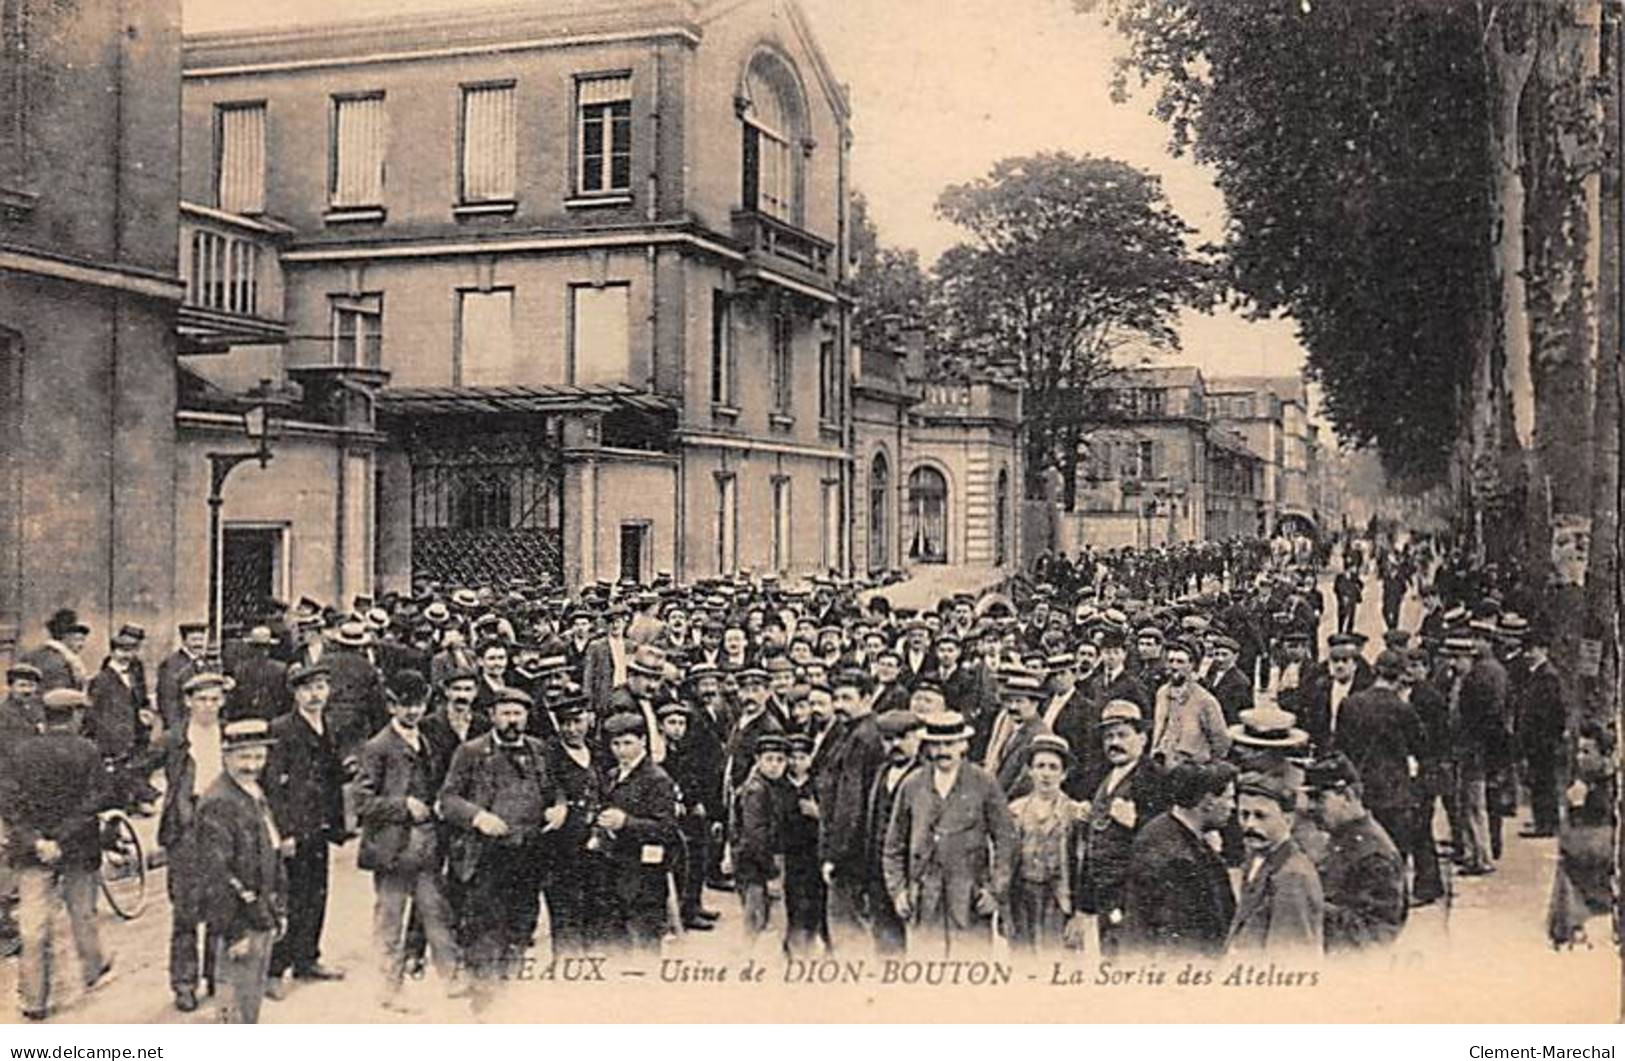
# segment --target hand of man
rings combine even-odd
[[[1109,815],[1111,819],[1126,828],[1133,829],[1137,822],[1137,809],[1131,801],[1119,797],[1112,799],[1109,809]]]
[[[36,855],[41,863],[47,865],[53,865],[61,859],[61,849],[56,841],[46,838],[40,838],[35,841],[34,848]]]
[[[985,917],[991,917],[998,909],[998,901],[990,890],[983,888],[978,891],[975,905],[978,913]]]
[[[700,803],[695,803],[690,809],[691,815],[698,818],[702,818],[706,817],[706,813],[704,805]]]
[[[234,943],[228,948],[228,955],[234,959],[240,960],[245,958],[250,954],[251,942],[249,937],[245,935]]]
[[[544,823],[543,832],[553,831],[563,826],[567,818],[568,808],[566,804],[560,802],[552,805],[544,810]]]
[[[893,897],[894,908],[899,918],[906,921],[911,917],[912,911],[912,905],[906,892],[900,892]]]
[[[1068,919],[1063,929],[1062,940],[1063,944],[1067,949],[1078,950],[1084,949],[1087,936],[1087,922],[1086,915],[1079,913],[1073,913]]]
[[[405,801],[408,812],[413,822],[420,823],[428,820],[431,812],[429,806],[419,799],[409,795]]]
[[[821,877],[826,887],[834,887],[835,865],[831,862],[823,862],[820,867]]]
[[[819,809],[815,800],[804,797],[798,801],[800,810],[803,815],[815,819],[819,818]]]
[[[615,807],[609,807],[600,812],[596,820],[600,827],[613,831],[618,831],[625,825],[627,817],[624,811]]]
[[[296,852],[296,839],[290,836],[282,838],[279,844],[279,854],[285,858],[290,858],[294,856]]]
[[[1583,805],[1589,792],[1589,786],[1582,780],[1577,779],[1564,791],[1570,806],[1577,807]]]
[[[500,817],[488,811],[483,810],[476,813],[472,821],[473,828],[483,836],[495,838],[499,838],[507,835],[509,831],[507,823]]]

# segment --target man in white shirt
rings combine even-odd
[[[166,736],[165,791],[157,839],[167,856],[166,890],[171,901],[169,974],[176,1010],[190,1013],[198,1007],[197,992],[200,980],[200,946],[204,974],[213,982],[213,940],[200,939],[199,929],[205,922],[206,867],[197,843],[196,814],[198,801],[217,780],[223,771],[220,713],[224,703],[224,677],[207,671],[190,677],[181,689],[187,726]]]

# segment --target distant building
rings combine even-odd
[[[1250,448],[1266,462],[1263,495],[1269,533],[1318,529],[1317,507],[1311,495],[1310,452],[1312,426],[1308,419],[1306,385],[1301,377],[1246,376],[1242,377],[1218,377],[1208,382],[1215,423],[1233,429],[1246,438]]]
[[[74,607],[94,631],[85,655],[94,666],[110,632],[126,621],[145,626],[166,647],[174,616],[176,499],[174,478],[176,311],[183,289],[177,273],[177,202],[180,3],[176,0],[126,4],[6,0],[0,4],[0,455],[0,658],[43,640],[43,622],[57,607]]]
[[[853,383],[854,450],[858,458],[859,515],[853,526],[854,550],[870,574],[897,569],[918,574],[939,569],[961,569],[966,585],[993,584],[1014,571],[1019,563],[1022,483],[1021,392],[1017,385],[994,379],[954,382],[926,380],[923,332],[901,328],[892,342],[878,349],[857,350]]]

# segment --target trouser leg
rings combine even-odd
[[[1439,897],[1443,891],[1443,883],[1433,833],[1433,819],[1434,797],[1430,794],[1414,804],[1410,816],[1410,851],[1414,868],[1414,895],[1418,900],[1430,901]]]
[[[1530,756],[1528,769],[1533,827],[1538,831],[1555,833],[1558,826],[1558,801],[1556,777],[1556,760],[1554,756]]]
[[[386,994],[398,989],[404,977],[404,925],[407,903],[411,888],[411,874],[380,871],[374,874],[373,939],[375,952],[380,963],[382,978]]]
[[[459,964],[459,954],[451,926],[449,907],[446,902],[439,873],[431,870],[420,870],[414,874],[412,884],[413,908],[421,920],[427,941],[429,955],[441,980],[449,984],[456,977]]]
[[[192,911],[173,906],[171,921],[169,956],[169,980],[172,991],[178,993],[183,990],[196,990],[199,985],[199,923]]]
[[[1483,777],[1464,777],[1461,784],[1459,799],[1463,815],[1466,835],[1465,866],[1469,869],[1484,869],[1491,865],[1489,820],[1488,816],[1486,783]]]
[[[100,975],[107,962],[100,942],[96,908],[100,885],[99,874],[94,870],[62,870],[61,883],[64,901],[70,918],[70,927],[82,972],[87,981]]]
[[[328,884],[328,846],[324,837],[299,837],[294,856],[287,860],[288,894],[287,931],[274,947],[270,969],[271,976],[277,976],[291,967],[297,975],[317,965],[320,955],[320,939],[324,923]]]
[[[17,870],[19,897],[17,919],[22,946],[19,967],[19,991],[24,1011],[44,1013],[48,1004],[52,955],[51,925],[57,902],[55,874],[47,869],[30,867]]]
[[[220,1023],[241,1024],[257,1024],[269,974],[272,933],[251,930],[244,939],[247,943],[245,953],[233,954],[232,949],[224,940],[217,940],[214,945],[215,966],[221,983],[217,992],[218,1019]]]
[[[863,885],[861,880],[855,880],[845,871],[837,869],[827,897],[827,921],[832,951],[839,954],[860,953],[868,948],[872,942],[863,914]]]

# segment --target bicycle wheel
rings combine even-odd
[[[145,909],[147,870],[145,855],[141,841],[128,817],[119,812],[113,812],[104,819],[102,859],[100,869],[100,886],[111,908],[123,920],[133,920]]]

